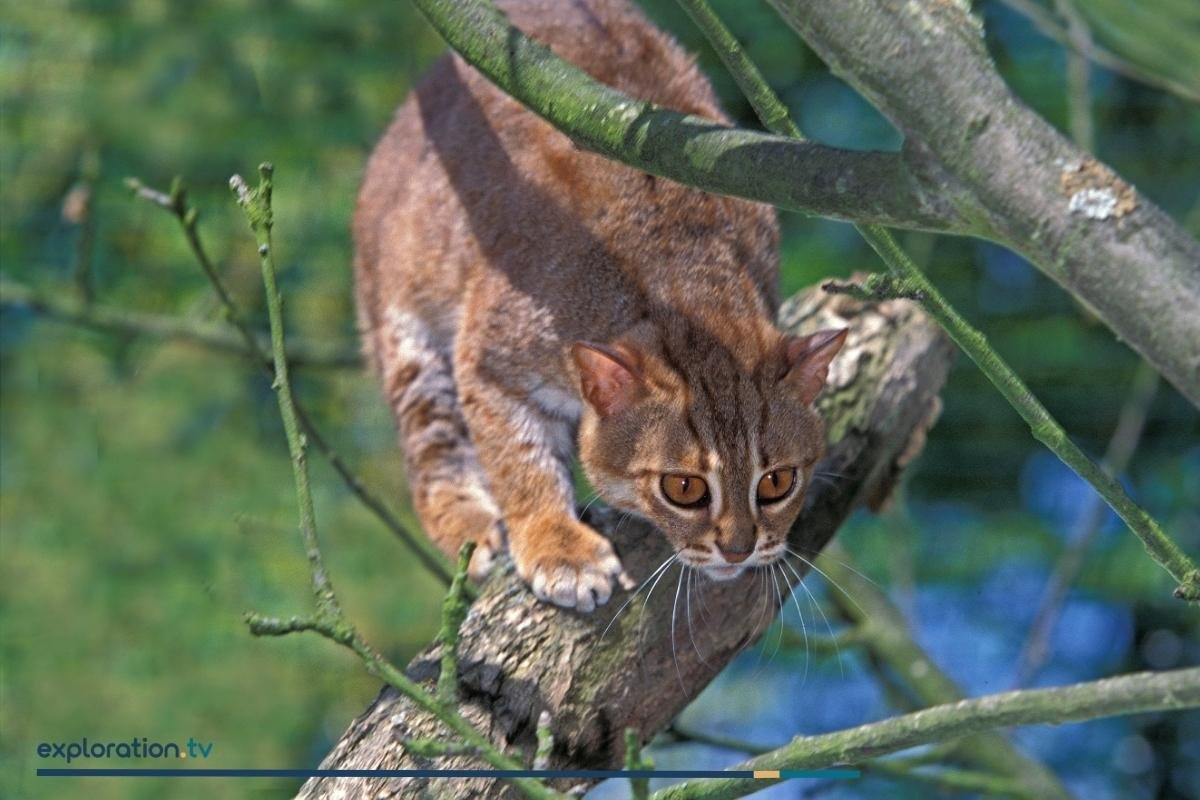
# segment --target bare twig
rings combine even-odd
[[[1061,426],[1007,363],[988,343],[985,336],[971,325],[951,306],[885,230],[876,226],[861,226],[860,231],[893,273],[891,281],[869,278],[864,288],[872,292],[898,286],[897,297],[919,293],[921,306],[932,315],[994,385],[1028,425],[1034,438],[1041,442],[1081,478],[1091,485],[1142,542],[1151,558],[1178,582],[1173,596],[1189,602],[1200,602],[1200,569],[1164,531],[1155,519],[1128,496],[1121,484],[1087,456],[1068,436]]]
[[[1061,16],[1066,19],[1069,42],[1067,49],[1067,95],[1068,113],[1072,138],[1080,147],[1089,152],[1096,152],[1095,134],[1092,114],[1090,66],[1085,54],[1092,46],[1091,35],[1086,25],[1069,0],[1055,0],[1055,6]]]
[[[282,300],[277,283],[272,241],[273,213],[271,202],[274,171],[269,163],[259,167],[259,184],[251,189],[239,175],[232,176],[230,185],[244,210],[258,244],[270,324],[275,376],[273,387],[276,392],[290,453],[298,506],[300,535],[306,552],[316,609],[312,616],[281,620],[248,613],[247,623],[255,635],[280,635],[300,631],[314,631],[350,649],[358,655],[368,670],[438,717],[462,742],[446,745],[474,752],[497,769],[520,770],[522,765],[505,754],[457,712],[455,703],[431,693],[407,676],[368,644],[344,615],[325,567],[317,536],[315,515],[309,481],[305,437],[301,431],[289,378],[283,329]],[[513,777],[512,782],[534,800],[547,800],[563,797],[537,780]],[[461,589],[466,560],[457,586]]]
[[[918,758],[904,759],[900,758],[878,759],[863,762],[855,766],[864,771],[895,779],[932,785],[946,791],[969,792],[982,792],[997,796],[1016,796],[1042,800],[1032,789],[1016,780],[981,771],[941,767],[930,769],[932,763],[953,752],[953,748],[930,748],[931,753]],[[758,745],[742,740],[705,733],[675,724],[663,732],[664,744],[699,744],[754,755],[762,755],[778,748]]]
[[[1042,595],[1027,637],[1018,659],[1013,689],[1028,685],[1043,665],[1049,653],[1049,640],[1069,589],[1081,570],[1086,556],[1099,532],[1104,519],[1106,506],[1098,495],[1093,494],[1088,499],[1078,518],[1067,547],[1060,557]],[[1136,448],[1158,386],[1158,375],[1147,363],[1141,362],[1135,375],[1129,396],[1121,410],[1117,426],[1109,443],[1102,465],[1107,474],[1116,477],[1124,471]]]
[[[1180,96],[1193,101],[1200,101],[1200,90],[1146,70],[1096,44],[1089,36],[1085,39],[1073,37],[1068,24],[1064,26],[1045,8],[1032,0],[998,0],[1003,4],[1025,17],[1044,35],[1092,61],[1128,78]]]
[[[277,287],[272,242],[273,214],[271,201],[273,169],[268,163],[259,168],[260,180],[258,187],[251,191],[239,176],[231,177],[231,184],[237,191],[239,199],[257,239],[269,316],[274,367],[273,387],[277,394],[292,465],[298,505],[300,533],[309,563],[313,592],[317,607],[317,618],[336,623],[342,619],[342,613],[324,566],[316,535],[315,515],[309,481],[305,438],[300,429],[288,369],[283,329],[282,299]],[[250,335],[248,346],[257,345]]]
[[[170,212],[177,220],[199,265],[211,284],[221,304],[225,318],[239,334],[246,348],[258,354],[268,378],[274,378],[271,360],[253,332],[204,248],[198,229],[198,209],[188,206],[186,189],[181,178],[177,177],[172,183],[170,191],[165,193],[147,186],[135,178],[127,179],[126,184],[136,196]],[[449,585],[453,571],[445,557],[428,539],[410,532],[382,500],[369,490],[319,431],[305,407],[297,401],[296,408],[301,427],[350,490],[372,513],[408,547],[425,567],[445,584]],[[472,597],[475,593],[474,587],[467,586],[465,591]]]
[[[643,755],[639,732],[633,728],[627,728],[624,735],[625,739],[626,752],[624,768],[629,771],[642,771],[654,769],[654,762],[648,757]],[[647,800],[649,793],[649,779],[644,777],[630,778],[631,796],[634,800]]]
[[[437,688],[439,700],[448,707],[458,703],[458,663],[457,652],[459,631],[466,617],[470,604],[470,596],[466,590],[469,585],[467,581],[468,564],[477,544],[473,541],[469,540],[464,543],[459,552],[457,569],[449,589],[444,599],[442,613],[442,624],[439,634],[439,639],[442,645],[441,667]]]
[[[741,770],[784,770],[815,769],[841,764],[854,764],[866,759],[997,728],[1052,723],[1078,722],[1103,717],[1157,711],[1178,711],[1200,706],[1200,667],[1153,673],[1145,672],[1049,689],[1025,690],[985,696],[928,709],[834,733],[796,738],[784,746],[730,768]],[[652,794],[653,800],[722,800],[740,797],[762,789],[765,781],[761,779],[719,779],[675,785]]]
[[[544,770],[549,768],[554,746],[554,739],[551,726],[552,722],[551,716],[548,710],[542,710],[539,715],[536,728],[536,740],[537,744],[533,762],[533,770]]]
[[[254,332],[257,349],[248,351],[243,337],[222,324],[193,320],[177,316],[119,308],[86,302],[59,291],[43,291],[0,276],[0,305],[24,308],[49,318],[112,334],[188,342],[221,352],[235,354],[267,363],[267,334]],[[287,349],[289,364],[297,368],[358,368],[363,363],[359,353],[353,348],[314,342],[290,342]]]

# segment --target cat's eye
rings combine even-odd
[[[759,482],[757,489],[757,500],[760,505],[768,504],[781,501],[791,494],[796,482],[796,472],[794,468],[781,468],[769,472],[763,475]]]
[[[711,499],[706,481],[698,476],[682,474],[667,474],[662,477],[660,485],[663,493],[670,502],[680,507],[687,508],[700,508],[708,505]]]

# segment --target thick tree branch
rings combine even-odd
[[[936,0],[769,0],[774,7],[839,76],[848,81],[904,133],[910,160],[925,162],[965,187],[984,213],[993,234],[1082,301],[1196,405],[1200,403],[1200,245],[1166,214],[1095,158],[1072,143],[1018,100],[998,75],[984,45],[980,24],[959,3]]]
[[[1083,721],[1102,717],[1168,710],[1183,710],[1200,706],[1200,667],[1157,673],[1140,673],[1050,689],[1024,690],[975,698],[824,735],[797,738],[783,747],[730,768],[748,770],[814,769],[836,764],[852,764],[860,760],[1002,727]],[[653,794],[654,800],[724,800],[741,797],[763,788],[763,780],[720,779],[673,786]]]
[[[735,655],[759,636],[777,613],[778,595],[754,574],[725,584],[693,579],[691,587],[674,564],[656,579],[666,588],[646,586],[635,599],[623,592],[590,616],[539,604],[509,569],[493,576],[468,614],[457,641],[460,712],[509,751],[520,749],[529,761],[537,749],[538,719],[547,711],[554,733],[550,767],[615,767],[623,764],[627,749],[623,731],[633,727],[643,743],[663,729]],[[830,386],[819,402],[827,421],[830,449],[821,468],[842,475],[834,485],[813,484],[790,545],[812,559],[857,504],[886,492],[936,415],[937,399],[953,350],[934,322],[909,302],[861,303],[813,289],[786,304],[780,326],[800,333],[838,325],[851,328],[848,344],[831,369]],[[394,691],[386,690],[353,725],[323,763],[329,768],[431,766],[466,766],[476,762],[465,756],[448,756],[433,762],[405,749],[403,740],[442,737],[440,722]],[[508,791],[490,781],[441,781],[341,779],[308,782],[301,797],[371,796],[388,791],[404,796],[489,797]],[[587,521],[613,538],[630,575],[644,580],[671,555],[664,537],[644,524],[593,506]],[[440,674],[441,649],[435,643],[410,664],[406,674],[430,687]]]
[[[731,195],[769,202],[783,208],[841,219],[875,222],[925,230],[985,234],[975,215],[958,211],[945,188],[924,182],[899,154],[847,151],[726,126],[709,119],[685,115],[629,96],[600,83],[511,26],[489,0],[413,0],[435,28],[460,55],[508,93],[572,138],[578,145],[643,170],[719,194]]]

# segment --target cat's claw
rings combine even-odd
[[[566,608],[571,608],[584,613],[590,613],[610,599],[614,580],[623,588],[631,588],[633,583],[624,571],[616,553],[610,553],[598,561],[578,567],[564,564],[553,567],[537,567],[529,584],[535,596],[542,600]]]
[[[491,571],[504,547],[504,542],[502,524],[497,520],[488,526],[486,533],[477,542],[468,567],[468,576],[474,583],[482,583]]]

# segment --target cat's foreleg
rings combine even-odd
[[[573,449],[571,422],[547,412],[530,399],[496,384],[478,373],[458,371],[464,412],[495,498],[500,507],[507,530],[509,549],[518,573],[540,599],[588,613],[609,599],[615,582],[630,585],[610,541],[577,519],[569,463]]]
[[[453,557],[466,540],[478,543],[468,571],[476,581],[485,576],[504,546],[504,529],[500,512],[491,495],[459,405],[448,348],[441,347],[418,317],[392,308],[386,316],[386,328],[376,345],[385,348],[382,360],[386,395],[398,423],[413,505],[427,535],[447,555]]]

